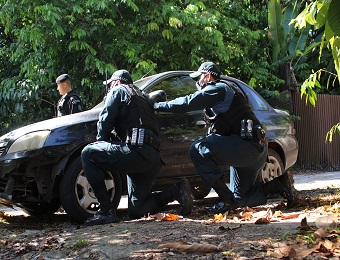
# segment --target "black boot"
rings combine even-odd
[[[234,196],[232,192],[230,190],[226,185],[223,178],[220,178],[212,187],[218,195],[219,197],[220,202],[212,206],[206,206],[204,207],[207,212],[212,214],[216,214],[223,213],[229,210],[237,208]]]
[[[158,206],[161,207],[165,206],[167,204],[176,200],[179,202],[182,208],[181,209],[180,214],[184,216],[190,214],[192,210],[193,206],[193,200],[191,192],[191,189],[189,181],[186,178],[182,177],[180,182],[179,182],[167,189],[157,194],[155,198]]]
[[[109,196],[104,182],[99,182],[95,183],[92,183],[91,186],[100,204],[100,209],[93,217],[86,219],[84,223],[86,226],[90,226],[118,222],[119,220],[116,215],[116,213]]]
[[[293,176],[291,172],[285,172],[284,174],[262,185],[262,189],[264,193],[268,196],[271,195],[280,194],[283,198],[287,199],[287,207],[290,208],[294,207],[297,204],[298,200],[298,193],[296,189],[294,187],[294,181]]]

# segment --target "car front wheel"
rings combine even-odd
[[[91,186],[84,175],[81,163],[80,157],[78,157],[72,161],[65,171],[60,183],[59,190],[60,201],[65,211],[70,217],[79,222],[82,222],[89,217],[96,213],[99,208],[99,204]],[[122,182],[119,173],[115,172],[107,172],[105,180],[106,187],[114,207],[117,208],[119,204],[122,194]]]
[[[269,148],[268,151],[269,160],[270,162],[266,164],[263,170],[262,171],[262,181],[264,182],[268,182],[279,176],[283,174],[284,170],[284,167],[281,159],[277,152],[276,152],[272,149]]]

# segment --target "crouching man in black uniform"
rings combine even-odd
[[[125,70],[117,70],[105,84],[110,84],[110,90],[106,97],[104,107],[100,114],[97,129],[97,141],[86,146],[82,151],[81,158],[84,172],[100,204],[100,210],[92,217],[85,221],[85,225],[94,225],[110,223],[118,221],[115,210],[108,194],[105,183],[105,175],[108,170],[127,174],[128,196],[128,214],[130,218],[137,218],[156,213],[163,206],[170,202],[177,200],[182,206],[181,211],[182,215],[190,214],[193,204],[190,185],[187,179],[183,179],[178,183],[161,192],[151,192],[152,185],[159,172],[161,165],[159,131],[154,111],[152,105],[145,95],[133,84],[130,73]]]
[[[206,118],[210,125],[207,135],[193,143],[190,149],[190,155],[198,173],[202,178],[207,187],[212,187],[218,195],[220,202],[215,205],[204,207],[209,213],[222,213],[230,209],[245,206],[256,206],[266,203],[268,195],[280,194],[288,200],[287,207],[293,207],[297,202],[297,193],[293,186],[291,173],[285,173],[281,176],[265,184],[257,184],[256,180],[264,166],[268,155],[264,131],[259,121],[256,117],[246,96],[238,86],[230,82],[220,80],[220,71],[213,62],[204,62],[195,73],[190,74],[191,78],[196,81],[197,92],[184,97],[180,97],[168,102],[155,103],[154,107],[157,111],[166,112],[182,113],[194,110],[204,109]],[[232,191],[226,186],[221,169],[223,165],[233,166],[235,170],[231,176],[230,184]]]

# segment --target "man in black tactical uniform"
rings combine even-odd
[[[61,116],[66,115],[77,113],[83,111],[83,108],[81,100],[76,90],[71,88],[71,79],[69,75],[67,74],[63,74],[59,76],[56,78],[57,88],[59,92],[62,96],[58,102],[57,109],[57,117]]]
[[[100,210],[92,217],[84,221],[87,226],[117,222],[117,217],[105,185],[105,175],[108,170],[127,174],[128,196],[128,214],[130,218],[138,218],[156,213],[162,207],[168,203],[177,200],[182,206],[181,211],[182,215],[190,214],[193,204],[189,182],[184,178],[178,183],[161,192],[151,192],[152,185],[159,172],[161,165],[159,131],[154,111],[150,101],[133,83],[130,73],[125,70],[117,70],[105,84],[110,84],[110,89],[105,100],[105,104],[99,116],[97,127],[97,142],[88,145],[82,150],[81,159],[84,172],[100,204]]]
[[[210,125],[207,135],[193,143],[190,149],[190,155],[198,173],[202,178],[207,187],[212,187],[218,195],[220,202],[215,205],[204,207],[209,213],[222,213],[230,209],[245,206],[255,206],[265,204],[269,195],[280,194],[288,200],[287,207],[293,207],[297,202],[297,193],[293,185],[293,179],[290,173],[285,173],[281,176],[265,184],[257,184],[256,180],[266,162],[267,156],[267,147],[264,130],[255,115],[245,93],[232,82],[220,80],[220,71],[213,62],[204,62],[195,73],[190,74],[191,78],[196,81],[197,92],[184,97],[180,97],[168,102],[155,103],[154,107],[157,111],[166,112],[182,113],[194,110],[205,109],[205,116]],[[233,166],[235,170],[231,175],[230,184],[232,191],[226,186],[221,169],[223,165]]]

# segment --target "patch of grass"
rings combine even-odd
[[[74,247],[78,249],[81,248],[82,248],[88,245],[88,240],[85,239],[81,237],[77,238],[77,241],[75,242]]]
[[[299,240],[303,242],[304,243],[310,244],[314,244],[316,240],[315,239],[314,235],[312,234],[301,234],[303,235],[299,235],[297,236]]]
[[[85,247],[88,246],[88,240],[82,237],[77,237],[76,241],[73,243],[68,243],[64,245],[65,248],[76,249],[80,249]]]
[[[221,252],[221,255],[228,257],[236,257],[237,256],[235,252],[231,251],[225,251]]]
[[[279,238],[280,243],[281,242],[286,241],[290,239],[291,239],[291,234],[287,233],[284,234],[284,235]]]

